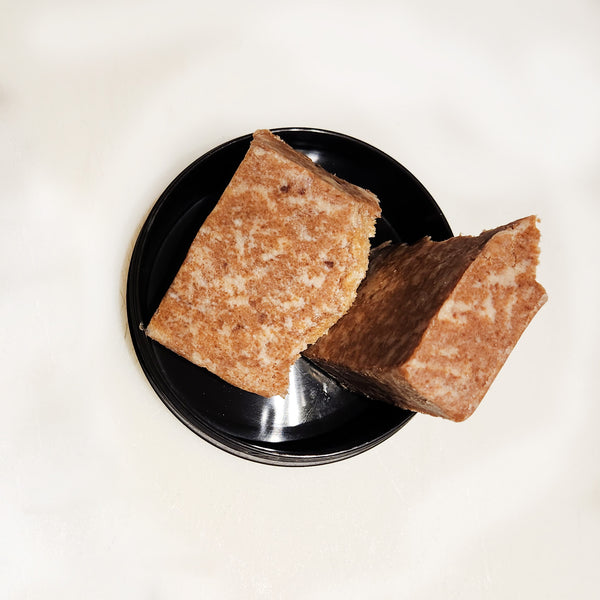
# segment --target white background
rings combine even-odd
[[[0,24],[0,596],[4,598],[251,599],[400,598],[421,599],[593,598],[600,588],[599,337],[600,290],[597,245],[600,210],[600,5],[592,0],[418,1],[259,2],[2,1]],[[151,206],[169,182],[194,159],[219,143],[262,127],[313,126],[339,131],[369,142],[402,162],[432,192],[455,232],[473,234],[535,212],[540,217],[543,240],[539,277],[551,297],[524,335],[475,415],[461,425],[419,415],[394,437],[361,456],[329,466],[302,469],[266,467],[236,458],[202,441],[173,418],[146,381],[132,351],[125,318],[125,278],[133,242]]]

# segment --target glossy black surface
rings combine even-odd
[[[141,230],[132,255],[127,284],[127,309],[131,336],[140,363],[153,388],[176,417],[202,438],[233,454],[263,463],[299,466],[328,463],[355,455],[376,445],[397,431],[412,417],[413,413],[348,392],[303,359],[294,364],[290,377],[290,391],[286,397],[265,398],[245,392],[224,382],[209,372],[190,363],[147,338],[140,327],[148,322],[177,271],[197,230],[218,200],[249,146],[251,135],[246,135],[219,146],[194,162],[175,179],[157,201]],[[441,211],[424,187],[400,164],[374,147],[342,134],[307,128],[272,129],[292,146],[340,177],[374,192],[380,199],[382,212],[373,246],[387,240],[413,242],[427,235],[438,241],[450,237],[451,231]]]

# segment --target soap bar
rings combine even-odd
[[[540,237],[536,217],[530,216],[475,236],[457,236],[441,242],[424,239],[412,245],[387,245],[374,250],[367,275],[360,287],[353,307],[320,339],[303,354],[346,387],[372,398],[393,403],[403,408],[461,422],[473,413],[525,329],[547,298],[545,290],[536,280]]]
[[[290,368],[303,350],[326,332],[348,309],[367,270],[371,236],[375,234],[375,223],[380,214],[379,202],[375,195],[327,172],[267,130],[258,130],[254,135],[248,151],[218,202],[197,233],[182,265],[146,329],[149,337],[197,365],[206,368],[224,380],[242,389],[263,396],[286,395]]]

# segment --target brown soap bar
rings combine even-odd
[[[290,367],[304,349],[327,331],[348,309],[367,270],[370,244],[380,210],[376,196],[328,173],[266,129],[255,132],[249,150],[219,201],[198,232],[179,271],[147,327],[148,336],[194,363],[206,368],[233,385],[263,396],[284,395],[287,391]]]
[[[545,291],[535,278],[539,254],[539,233],[534,215],[476,236],[459,236],[438,243],[425,239],[413,245],[387,245],[374,251],[367,275],[359,288],[356,300],[351,309],[320,339],[303,354],[344,385],[369,397],[390,402],[407,409],[461,421],[473,413],[526,327],[547,298]]]

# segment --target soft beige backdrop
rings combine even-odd
[[[247,599],[260,598],[311,599],[398,598],[423,599],[592,598],[600,587],[599,342],[600,288],[597,259],[600,188],[600,4],[587,0],[472,2],[414,1],[260,2],[2,1],[0,8],[0,337],[0,597],[5,598]],[[197,438],[170,415],[145,380],[129,344],[124,307],[124,285],[131,249],[145,216],[162,190],[189,162],[223,141],[260,127],[319,126],[361,138],[397,158],[430,189],[456,233],[473,233],[531,213],[540,215],[544,243],[539,275],[551,298],[527,331],[475,416],[461,425],[419,415],[390,440],[366,454],[335,465],[302,469],[272,468],[234,458]]]

